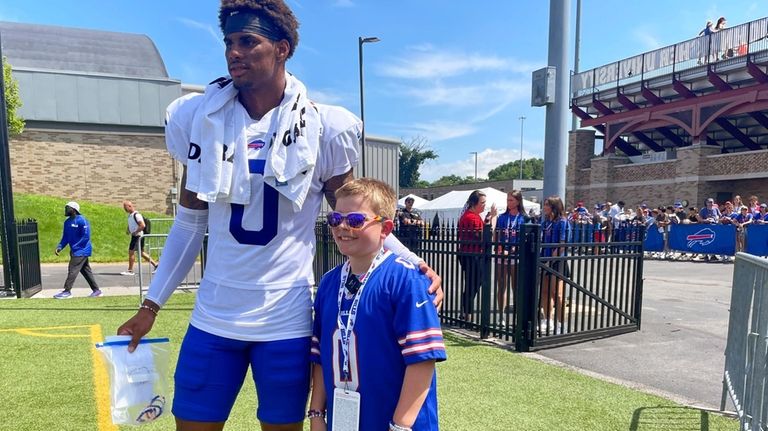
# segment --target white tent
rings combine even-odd
[[[413,209],[414,208],[418,209],[420,208],[425,204],[429,202],[429,201],[418,196],[411,194],[409,194],[399,199],[397,204],[398,208],[404,208],[405,206],[405,200],[410,197],[414,199]]]
[[[464,205],[472,190],[463,190],[459,191],[451,191],[423,205],[419,208],[423,219],[431,223],[436,215],[439,217],[441,223],[457,223]],[[479,189],[486,194],[486,212],[490,210],[494,203],[499,213],[505,211],[507,203],[507,193],[490,187]],[[523,205],[527,213],[532,209],[535,214],[539,214],[540,208],[539,204],[528,200],[523,200]],[[481,217],[485,216],[484,212]]]

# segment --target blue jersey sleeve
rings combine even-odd
[[[335,320],[331,321],[336,316],[331,316],[325,317],[328,313],[324,310],[330,305],[327,302],[334,299],[334,284],[338,289],[338,280],[334,275],[339,271],[331,270],[323,276],[315,296],[314,307],[313,333],[312,334],[310,360],[314,363],[321,364],[321,347],[322,333],[324,325],[335,324]]]
[[[403,267],[393,275],[392,286],[392,298],[394,313],[394,329],[404,362],[408,365],[429,360],[443,361],[447,358],[440,324],[437,312],[432,302],[434,296],[428,294],[429,279],[410,263],[398,257],[395,262]]]

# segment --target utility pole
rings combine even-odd
[[[524,122],[526,118],[525,116],[520,116],[519,119],[521,121],[520,150],[520,180],[524,179],[523,178],[523,132]]]
[[[13,203],[12,182],[9,149],[9,142],[8,121],[6,107],[4,75],[0,79],[0,217],[2,224],[0,231],[0,242],[2,246],[3,270],[4,288],[15,292],[17,297],[20,297],[19,275],[18,244]],[[0,73],[4,73],[2,57],[2,52],[0,47]]]
[[[470,154],[474,154],[475,158],[474,171],[475,172],[474,175],[475,182],[479,181],[478,180],[477,171],[477,162],[478,152],[470,152]]]

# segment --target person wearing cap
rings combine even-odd
[[[760,205],[760,212],[756,215],[754,217],[754,222],[757,224],[764,224],[768,223],[768,204],[764,203],[763,203],[761,204]]]
[[[65,206],[64,212],[66,217],[63,226],[63,234],[55,250],[57,256],[66,246],[70,246],[70,259],[68,267],[68,274],[62,291],[53,296],[57,299],[67,299],[72,296],[71,290],[78,273],[82,274],[92,291],[89,297],[99,297],[102,293],[96,281],[90,266],[89,261],[92,251],[92,246],[90,236],[90,225],[87,219],[80,214],[80,205],[74,201],[70,201]]]
[[[193,266],[208,231],[206,266],[176,365],[173,408],[177,431],[222,430],[250,369],[259,403],[256,415],[263,431],[301,431],[305,417],[315,424],[324,420],[323,411],[306,411],[310,382],[310,354],[312,343],[312,297],[315,224],[324,198],[335,208],[335,191],[353,179],[353,169],[359,158],[359,139],[363,131],[361,120],[342,107],[311,103],[304,83],[287,70],[287,61],[294,53],[299,42],[298,21],[285,0],[221,0],[217,19],[223,35],[224,55],[229,75],[215,80],[200,94],[187,94],[174,101],[167,107],[165,137],[170,155],[184,165],[177,214],[161,255],[165,264],[159,266],[142,304],[133,316],[118,328],[118,335],[132,335],[127,350],[133,352],[142,336],[149,333],[167,300]],[[421,269],[432,281],[431,292],[436,292],[435,307],[443,300],[439,276],[390,234],[384,244],[408,264]],[[349,352],[349,337],[340,356]],[[348,214],[338,214],[349,223]]]

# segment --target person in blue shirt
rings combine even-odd
[[[512,190],[507,193],[507,206],[505,211],[496,218],[492,218],[491,223],[495,233],[498,243],[496,251],[498,256],[495,268],[496,274],[497,304],[502,315],[499,326],[507,326],[505,317],[513,313],[508,301],[508,296],[513,296],[517,279],[517,251],[518,235],[521,231],[522,226],[527,220],[524,209],[522,192],[518,190]]]
[[[97,284],[89,263],[89,258],[92,252],[92,246],[90,238],[90,225],[86,218],[80,214],[80,207],[77,202],[71,201],[65,205],[65,214],[68,218],[64,221],[62,237],[56,248],[55,252],[56,256],[68,245],[70,249],[70,259],[68,269],[68,275],[65,281],[63,291],[53,296],[57,299],[66,299],[72,297],[71,290],[78,273],[83,275],[92,290],[90,297],[100,297],[102,293]]]
[[[388,185],[378,180],[362,178],[347,183],[336,191],[337,204],[334,211],[326,216],[339,252],[349,259],[324,275],[319,285],[314,304],[315,315],[311,348],[313,386],[308,414],[311,431],[334,430],[334,419],[359,430],[432,431],[438,429],[435,363],[447,359],[437,312],[427,291],[429,280],[411,263],[397,256],[383,247],[384,240],[392,231],[396,200],[394,193]]]
[[[548,258],[546,263],[554,272],[544,271],[541,288],[539,305],[544,315],[539,324],[540,333],[552,334],[567,333],[567,328],[564,327],[564,282],[556,272],[565,277],[570,277],[569,269],[566,262],[558,257],[565,255],[565,247],[557,244],[564,244],[569,240],[570,226],[564,213],[564,204],[559,196],[550,196],[544,202],[542,208],[542,219],[541,224],[542,240],[541,257]],[[552,319],[554,314],[554,324]]]

